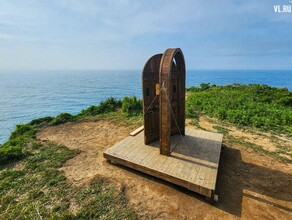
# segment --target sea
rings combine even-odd
[[[87,71],[0,71],[0,144],[3,144],[7,140],[17,124],[26,123],[35,118],[47,116],[55,116],[62,112],[67,112],[73,114],[77,113],[91,105],[95,105],[111,96],[119,99],[125,96],[136,96],[141,98],[141,70]],[[275,87],[285,87],[292,91],[292,70],[188,70],[186,80],[187,87],[200,85],[202,83],[209,83],[219,85],[224,85],[236,83],[249,84],[257,83],[260,84],[266,84]]]

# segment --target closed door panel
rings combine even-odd
[[[142,77],[143,87],[142,85],[143,93],[143,102],[144,124],[144,140],[145,144],[147,144],[159,140],[159,95],[157,92],[157,85],[159,85],[159,71],[160,61],[163,54],[158,54],[153,56],[149,59],[145,65],[143,70]]]

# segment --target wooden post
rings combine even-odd
[[[169,97],[171,97],[170,83],[171,79],[171,73],[170,75],[172,60],[172,51],[173,50],[167,49],[163,55],[160,66],[159,79],[161,89],[162,88],[160,96],[160,104],[159,102],[160,108],[160,136],[159,134],[160,140],[160,154],[166,155],[169,156],[170,154],[170,144],[171,122],[171,110],[169,104]]]
[[[163,55],[161,60],[160,67],[159,78],[160,86],[162,89],[160,95],[160,104],[159,102],[160,110],[160,124],[159,128],[160,134],[160,152],[161,154],[169,156],[171,152],[170,145],[170,136],[174,134],[181,133],[183,136],[185,132],[185,64],[183,55],[182,51],[178,48],[172,48],[166,50]]]

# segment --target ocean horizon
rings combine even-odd
[[[63,70],[61,71],[0,71],[0,144],[2,144],[8,139],[10,134],[14,129],[16,124],[26,123],[35,118],[47,116],[55,116],[62,112],[67,112],[73,114],[77,113],[91,105],[95,105],[110,96],[120,99],[126,96],[136,96],[141,98],[141,70],[86,70],[70,71]],[[224,85],[236,83],[247,84],[267,84],[267,85],[280,88],[285,87],[292,91],[292,70],[188,70],[187,73],[186,83],[187,87],[200,85],[202,83],[209,83],[219,85]]]

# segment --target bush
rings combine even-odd
[[[188,118],[192,118],[199,119],[199,117],[195,111],[196,110],[189,105],[187,105],[186,108],[186,117]]]
[[[285,106],[289,106],[292,107],[292,96],[288,97],[284,97],[279,99],[278,103]]]
[[[21,159],[23,156],[22,147],[18,146],[4,145],[0,147],[0,164],[2,164],[15,160]]]
[[[121,100],[118,100],[112,97],[107,98],[104,102],[103,100],[99,105],[100,113],[103,113],[115,111],[122,106],[122,104]]]
[[[214,84],[211,85],[210,83],[201,83],[199,87],[192,86],[188,88],[186,88],[186,91],[189,92],[200,92],[205,91],[211,88],[216,87],[216,85]]]
[[[75,117],[72,115],[68,113],[60,113],[59,115],[55,117],[55,119],[50,123],[53,125],[57,125],[62,124],[68,122],[74,121]]]
[[[35,119],[28,123],[29,125],[36,126],[42,126],[49,125],[54,119],[54,117],[48,116],[47,117],[43,117],[41,118]]]
[[[105,101],[99,102],[101,103],[97,106],[93,105],[86,109],[81,111],[82,112],[78,115],[93,116],[109,112],[111,112],[115,111],[122,106],[122,104],[121,100],[118,100],[112,97],[108,97]]]
[[[1,146],[0,147],[0,164],[2,164],[22,158],[24,156],[23,149],[24,145],[30,140],[35,137],[36,131],[36,129],[32,126],[28,124],[23,124],[19,125],[16,125],[15,131],[13,131],[9,138],[9,140]]]
[[[11,137],[13,138],[15,136],[22,135],[32,130],[32,126],[31,126],[27,124],[18,124],[20,125],[16,125],[16,128],[14,132],[12,133]]]
[[[122,101],[122,111],[126,113],[128,116],[132,116],[142,114],[142,100],[136,98],[138,97],[134,96],[132,97],[124,97]]]
[[[10,141],[14,139],[25,138],[29,138],[34,136],[36,131],[33,127],[34,126],[32,126],[28,124],[19,124],[21,125],[16,125],[16,127],[15,131],[11,132],[13,133],[11,134],[9,139]]]

